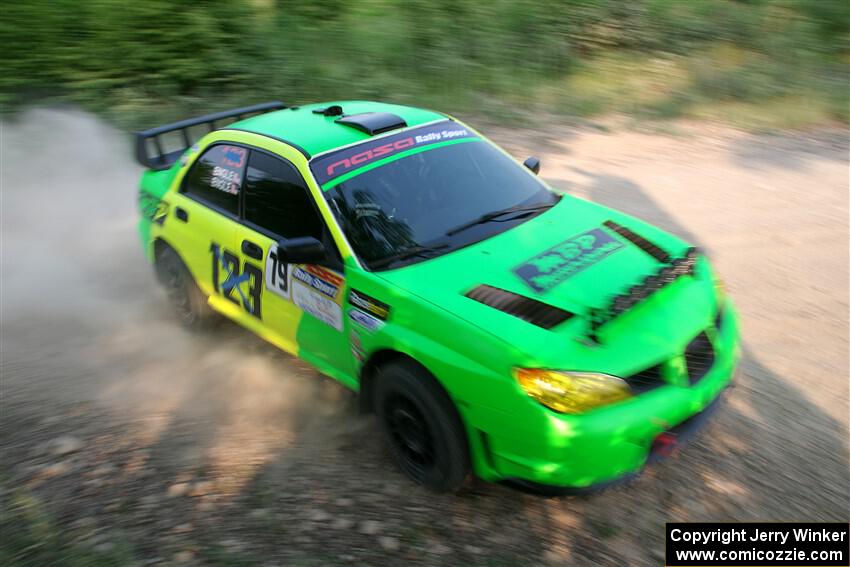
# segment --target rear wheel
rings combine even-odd
[[[188,328],[195,329],[210,326],[217,318],[216,313],[209,307],[206,296],[201,292],[188,269],[175,251],[169,247],[165,247],[159,252],[156,262],[157,277],[165,289],[173,311],[182,325]]]
[[[447,394],[432,376],[420,366],[410,361],[389,364],[378,371],[374,406],[393,457],[403,471],[415,481],[434,491],[443,492],[453,492],[462,488],[470,470],[468,450],[464,428],[456,409]]]

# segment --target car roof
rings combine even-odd
[[[244,130],[279,139],[298,147],[312,157],[324,152],[372,138],[370,134],[352,126],[335,122],[340,116],[326,116],[312,111],[333,106],[340,106],[344,115],[348,116],[365,113],[387,113],[396,115],[404,120],[408,127],[448,118],[447,116],[433,111],[407,106],[367,101],[334,101],[293,107],[255,116],[230,124],[226,128]]]

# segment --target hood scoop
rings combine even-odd
[[[572,313],[515,293],[491,286],[482,284],[469,291],[464,296],[545,329],[550,329],[574,316]]]

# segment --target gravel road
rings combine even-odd
[[[535,131],[484,130],[520,157],[540,155],[543,177],[558,189],[635,214],[698,244],[713,258],[742,314],[744,355],[730,399],[700,439],[675,458],[656,465],[631,485],[585,498],[546,499],[479,482],[461,496],[435,496],[411,484],[390,462],[372,418],[359,416],[351,393],[230,324],[207,335],[189,335],[173,323],[136,242],[134,206],[138,175],[126,137],[82,113],[42,109],[2,125],[2,400],[0,407],[0,524],[0,557],[34,565],[50,558],[96,558],[93,564],[302,565],[360,564],[371,565],[662,565],[665,521],[848,520],[848,193],[848,131],[841,130],[799,134],[754,135],[716,126],[680,123],[660,134],[618,127],[548,125]],[[25,547],[31,541],[50,541],[51,550]]]

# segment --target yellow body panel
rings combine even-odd
[[[304,179],[325,223],[330,231],[345,263],[354,261],[351,249],[335,221],[309,169],[307,161],[302,153],[285,143],[259,134],[225,129],[208,134],[181,159],[179,170],[162,201],[168,203],[169,222],[152,225],[151,240],[162,239],[178,252],[204,294],[209,296],[209,306],[289,353],[299,355],[297,332],[304,313],[278,288],[277,293],[268,287],[269,281],[247,282],[237,285],[245,296],[251,284],[260,286],[260,311],[262,319],[255,316],[247,309],[213,289],[213,254],[210,248],[214,243],[238,257],[240,267],[249,264],[259,269],[265,280],[273,266],[270,257],[278,244],[272,238],[239,223],[235,218],[211,209],[179,191],[185,175],[195,161],[209,146],[219,142],[236,143],[268,151],[285,159],[295,166]],[[263,260],[250,258],[242,252],[242,240],[249,240],[262,248]],[[179,208],[188,214],[189,222],[182,222],[174,215]],[[238,291],[230,296],[239,301],[241,296]]]

